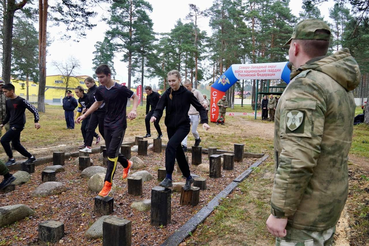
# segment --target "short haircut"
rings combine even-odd
[[[81,91],[79,92],[83,92],[84,94],[84,90],[83,87],[79,86],[78,86],[74,89]]]
[[[90,83],[95,83],[95,81],[92,77],[88,77],[85,79],[85,83],[86,81]]]
[[[6,84],[2,86],[2,88],[10,91],[13,90],[11,91],[15,91],[15,88],[13,84]]]
[[[150,86],[146,86],[145,89],[146,90],[152,91],[152,88]]]
[[[66,93],[72,93],[72,91],[71,90],[67,90]]]
[[[185,85],[191,84],[192,87],[192,82],[188,79],[187,78],[184,82]]]
[[[307,54],[312,58],[326,55],[328,51],[329,45],[329,41],[325,40],[293,40],[299,43],[306,54]],[[326,30],[317,30],[316,33],[323,32],[321,33],[329,32]]]
[[[179,71],[175,70],[170,70],[172,71],[168,72],[167,76],[169,77],[169,76],[173,75],[177,77],[179,79],[181,79],[181,75],[180,75]]]
[[[105,74],[106,76],[111,75],[111,71],[108,65],[103,64],[103,65],[98,66],[95,71],[95,74]]]

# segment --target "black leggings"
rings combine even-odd
[[[151,134],[150,127],[150,120],[152,116],[154,111],[151,111],[146,115],[145,119],[146,131],[147,134]],[[160,118],[159,118],[155,120],[154,125],[159,135],[162,135],[162,132],[159,124],[160,120]]]
[[[167,128],[167,131],[169,139],[166,149],[165,154],[166,154],[165,159],[166,174],[172,174],[174,169],[175,159],[177,159],[178,164],[181,171],[184,177],[189,178],[190,174],[189,166],[182,148],[181,143],[183,139],[187,136],[190,130],[190,124],[184,124],[174,128]]]
[[[89,121],[87,127],[86,138],[84,138],[85,140],[85,145],[87,146],[91,146],[93,140],[94,134],[96,134],[95,130],[98,124],[99,128],[99,131],[102,137],[105,139],[104,134],[104,122],[105,112],[103,111],[96,111],[92,113]]]
[[[13,158],[13,155],[12,150],[10,146],[10,142],[12,142],[12,147],[25,157],[30,158],[32,155],[21,145],[20,140],[20,135],[23,128],[10,127],[10,128],[4,135],[1,139],[1,143],[7,155],[8,155],[9,159]]]
[[[89,124],[91,117],[89,117],[87,118],[82,121],[81,128],[82,135],[84,140],[85,146],[91,146],[92,144],[92,139],[90,145],[88,145],[86,144],[87,136],[87,132]],[[94,130],[93,133],[93,137],[98,137],[98,135]]]

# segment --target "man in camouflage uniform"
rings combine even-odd
[[[270,98],[268,103],[269,115],[269,121],[274,121],[275,112],[276,106],[276,98],[271,95],[270,94]]]
[[[289,59],[295,69],[291,73],[291,81],[280,98],[276,110],[274,143],[275,149],[276,171],[271,200],[271,214],[266,222],[268,231],[278,238],[276,245],[332,245],[335,227],[346,202],[348,190],[348,172],[347,161],[352,139],[355,104],[352,92],[358,85],[360,81],[360,73],[358,65],[347,49],[343,49],[330,56],[325,56],[327,52],[331,33],[327,24],[321,20],[313,19],[308,19],[297,24],[291,38],[286,44],[290,44],[289,53]]]
[[[226,96],[223,96],[217,103],[218,108],[219,106],[219,111],[217,120],[217,124],[219,124],[219,123],[223,125],[224,125],[226,110],[226,109],[228,106],[228,102],[226,100]]]

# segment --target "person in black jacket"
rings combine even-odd
[[[77,100],[73,97],[72,96],[72,92],[71,90],[67,90],[66,95],[63,99],[63,108],[65,112],[65,117],[67,128],[68,129],[74,129],[74,111],[75,109],[78,105]]]
[[[6,163],[6,167],[15,164],[15,160],[13,156],[12,148],[10,146],[10,142],[12,142],[12,147],[24,156],[28,158],[23,164],[29,164],[35,162],[36,158],[31,154],[21,145],[20,140],[20,136],[21,132],[24,128],[26,121],[25,109],[28,109],[34,116],[35,129],[39,129],[41,127],[39,123],[39,115],[37,109],[26,100],[23,98],[16,95],[14,86],[11,84],[5,84],[3,87],[3,92],[8,99],[6,102],[6,116],[2,123],[0,127],[1,128],[9,122],[9,129],[4,135],[1,139],[1,143],[9,159]]]
[[[93,141],[93,137],[96,136],[95,134],[95,130],[98,125],[99,127],[99,131],[102,137],[104,138],[104,129],[105,107],[105,103],[102,103],[102,104],[97,110],[92,113],[87,127],[87,132],[85,142],[85,148],[80,151],[85,152],[91,153],[92,151],[91,146]],[[95,81],[92,77],[87,77],[84,82],[85,82],[86,87],[88,88],[87,95],[89,99],[89,103],[90,104],[86,105],[87,109],[91,107],[92,104],[96,101],[95,99],[95,95],[97,88]],[[98,144],[101,140],[101,138],[97,135],[96,140],[96,144]]]
[[[149,86],[146,86],[145,89],[147,95],[146,110],[146,115],[145,120],[146,130],[147,134],[144,137],[144,138],[151,137],[150,124],[150,120],[152,116],[158,102],[160,98],[160,94],[157,92],[151,90],[153,89]],[[154,123],[154,125],[158,133],[158,138],[161,138],[162,136],[162,132],[159,124],[160,118],[158,118]],[[150,111],[150,107],[151,105],[151,109]]]
[[[262,120],[267,120],[268,118],[268,100],[266,95],[264,95],[264,96],[261,103],[262,111]]]
[[[179,167],[183,175],[186,179],[186,183],[183,190],[189,190],[194,181],[190,173],[189,166],[182,148],[181,145],[182,140],[187,136],[190,130],[190,121],[188,113],[191,104],[200,112],[201,123],[206,130],[210,128],[208,124],[208,119],[205,108],[199,102],[192,92],[189,91],[181,85],[181,77],[179,71],[173,70],[168,73],[168,81],[170,88],[165,91],[161,97],[152,116],[150,121],[154,122],[162,116],[164,108],[166,108],[165,124],[167,127],[167,132],[169,140],[167,144],[165,155],[166,177],[159,185],[167,188],[172,186],[172,175],[176,158],[179,166]]]

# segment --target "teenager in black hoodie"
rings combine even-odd
[[[168,73],[168,81],[170,88],[164,92],[160,99],[152,116],[150,121],[154,122],[162,116],[164,108],[166,108],[165,124],[167,127],[167,132],[169,140],[167,144],[165,155],[166,177],[159,185],[167,188],[172,186],[172,174],[174,169],[175,159],[177,159],[180,168],[184,177],[186,177],[186,183],[184,187],[185,190],[189,190],[194,181],[190,173],[189,166],[185,157],[181,144],[182,140],[187,136],[190,130],[190,120],[188,114],[191,103],[200,113],[201,122],[206,130],[210,128],[206,111],[191,91],[189,91],[181,85],[181,77],[178,71],[173,70]]]

